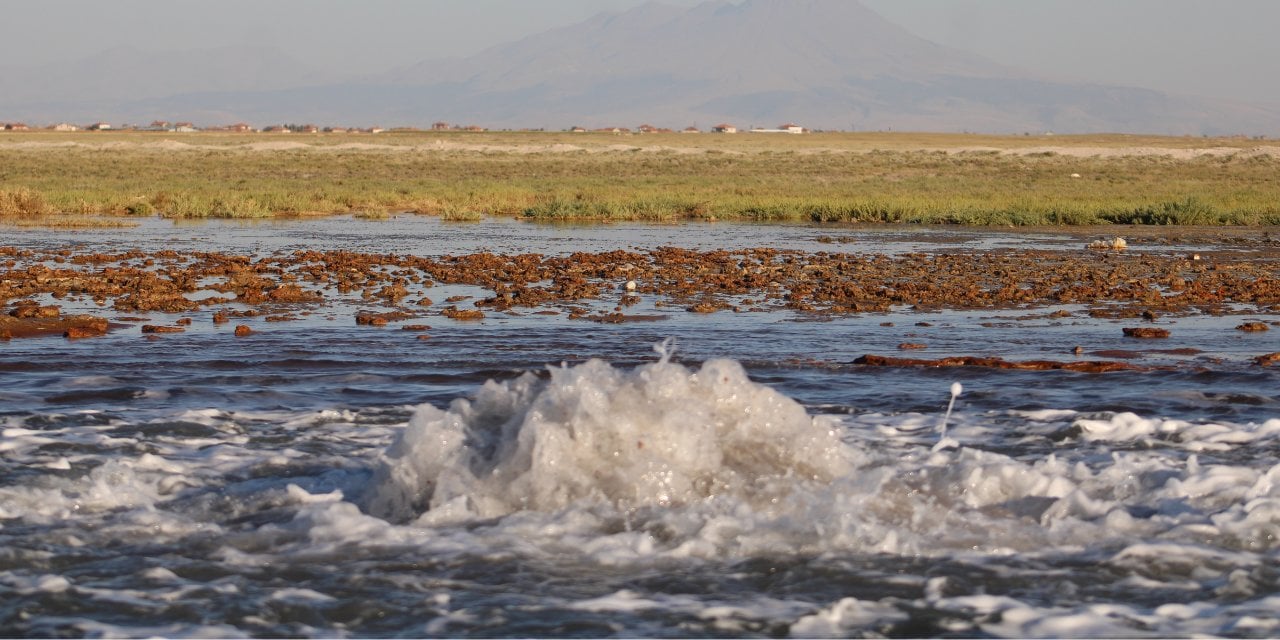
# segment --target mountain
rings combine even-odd
[[[388,79],[394,85],[451,88],[430,104],[441,118],[518,126],[579,124],[590,127],[656,121],[672,126],[727,121],[742,126],[774,126],[788,120],[818,128],[1020,132],[1027,131],[1123,131],[1165,133],[1221,133],[1273,130],[1279,110],[1224,104],[1133,88],[1059,82],[922,39],[887,21],[855,0],[748,0],[742,3],[706,2],[688,10],[655,3],[540,34],[449,64],[422,63]]]
[[[195,116],[260,123],[301,122],[427,126],[437,120],[499,128],[635,127],[643,122],[676,128],[729,122],[743,128],[794,122],[821,129],[1023,132],[1122,132],[1176,134],[1276,133],[1280,107],[1234,104],[1137,88],[1060,81],[921,39],[853,0],[708,0],[689,9],[652,2],[621,13],[609,13],[492,48],[467,58],[427,61],[357,82],[325,83],[322,75],[265,50],[242,66],[262,70],[254,76],[228,74],[229,65],[210,69],[207,82],[186,82],[172,70],[150,70],[151,84],[113,72],[97,82],[100,97],[93,105],[140,121],[152,113],[195,120]],[[270,60],[289,67],[273,70]]]

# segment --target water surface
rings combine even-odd
[[[1136,345],[1119,334],[1119,321],[1049,315],[1055,308],[812,317],[788,312],[695,314],[666,311],[647,299],[635,312],[664,316],[651,322],[608,325],[548,315],[493,313],[479,324],[432,317],[427,341],[394,327],[355,327],[349,309],[328,309],[285,324],[251,321],[259,333],[237,340],[228,326],[197,321],[185,333],[148,338],[129,327],[89,341],[40,337],[0,345],[0,635],[221,636],[1124,636],[1274,636],[1280,632],[1280,374],[1251,360],[1280,347],[1271,335],[1233,332],[1241,316],[1169,318],[1184,353]],[[767,246],[811,251],[904,252],[1078,247],[1073,234],[741,225],[553,227],[506,221],[454,225],[408,216],[374,224],[334,219],[282,223],[173,226],[153,220],[134,230],[14,232],[8,244],[41,249],[82,246],[268,253],[306,247],[434,256],[479,251],[559,253],[673,246],[704,249]],[[928,343],[927,357],[971,355],[1066,360],[1076,344],[1093,351],[1131,350],[1148,370],[1098,374],[981,369],[871,368],[851,364],[865,353],[892,354],[905,341]],[[1135,251],[1215,250],[1209,243],[1151,240]],[[943,431],[953,381],[964,388]]]

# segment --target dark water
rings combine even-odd
[[[0,631],[6,636],[1112,636],[1276,636],[1280,627],[1280,373],[1250,360],[1280,347],[1273,335],[1232,332],[1240,317],[1164,319],[1194,355],[1148,352],[1134,361],[1154,370],[1103,374],[857,366],[851,361],[866,353],[895,355],[901,341],[928,343],[924,356],[969,355],[1068,360],[1071,347],[1134,350],[1113,320],[1048,317],[1049,310],[873,314],[817,320],[783,313],[670,314],[654,322],[606,325],[554,316],[492,314],[480,324],[430,317],[429,341],[395,327],[355,327],[345,309],[288,323],[255,324],[256,335],[237,340],[229,327],[197,322],[185,333],[147,338],[130,327],[90,340],[30,339],[0,343]],[[767,246],[833,251],[886,252],[1080,245],[1074,236],[739,225],[544,227],[507,222],[459,225],[406,217],[378,225],[341,220],[259,225],[164,226],[86,233],[15,231],[6,244],[273,251],[304,246],[437,255],[477,250],[561,252],[675,245],[697,248]],[[964,386],[944,433],[940,430],[954,381]],[[667,360],[653,346],[674,338]],[[1186,245],[1152,245],[1145,250],[1185,250]]]

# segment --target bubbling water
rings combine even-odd
[[[771,388],[752,382],[738,363],[725,359],[709,360],[695,371],[664,358],[626,372],[597,359],[575,366],[548,367],[546,377],[527,373],[513,381],[485,383],[473,400],[457,399],[444,411],[429,405],[419,407],[406,429],[383,455],[364,505],[369,513],[394,521],[428,524],[504,516],[521,510],[552,511],[583,503],[603,503],[622,509],[680,506],[727,496],[754,505],[768,504],[801,487],[825,484],[848,473],[858,460],[857,451],[840,440],[836,421],[808,415],[801,405]]]

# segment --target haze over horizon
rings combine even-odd
[[[406,66],[430,59],[464,56],[551,28],[568,25],[600,13],[629,9],[650,0],[433,0],[425,3],[400,0],[272,0],[115,0],[107,4],[91,0],[0,0],[6,19],[0,25],[0,67],[29,66],[76,60],[125,44],[149,51],[185,50],[244,44],[272,44],[294,57],[345,76]],[[1280,38],[1274,38],[1274,25],[1280,24],[1280,3],[1264,0],[1038,0],[862,0],[863,4],[921,37],[1031,70],[1086,81],[1134,86],[1178,93],[1280,103],[1280,84],[1266,81],[1272,62],[1280,58]],[[701,0],[659,0],[666,4],[691,7]]]
[[[272,86],[282,81],[268,70],[239,89],[268,90],[383,77],[431,61],[468,57],[607,12],[621,12],[646,4],[646,0],[435,0],[427,3],[398,0],[278,0],[264,4],[249,0],[118,0],[107,4],[83,0],[0,0],[8,18],[0,24],[0,93],[20,94],[24,90],[49,102],[85,99],[83,95],[40,96],[41,87],[5,85],[4,74],[20,79],[22,69],[62,70],[132,50],[173,53],[175,59],[196,50],[224,47],[271,47],[300,64],[287,70],[293,82]],[[1153,89],[1174,95],[1199,96],[1240,104],[1280,108],[1280,85],[1266,81],[1271,61],[1280,58],[1280,39],[1271,38],[1271,25],[1280,22],[1280,3],[1263,0],[1236,0],[1227,3],[1195,0],[862,0],[863,5],[918,37],[1018,68],[1045,80]],[[196,78],[176,79],[173,94],[229,90],[226,86],[199,86]],[[68,83],[100,98],[112,88]],[[660,4],[690,9],[702,0],[660,0]],[[158,92],[167,80],[157,77],[148,88]],[[4,99],[0,96],[0,122],[6,119]]]

